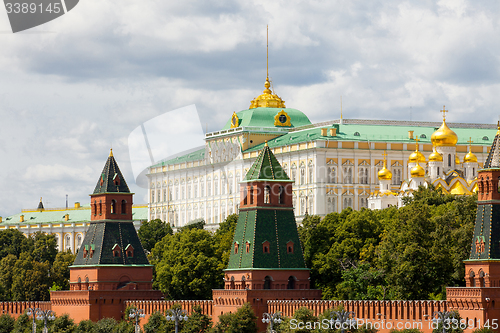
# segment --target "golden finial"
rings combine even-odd
[[[498,121],[497,124],[497,131],[496,135],[499,135],[500,133],[500,121]]]
[[[268,147],[268,144],[266,139],[265,142],[265,147]]]
[[[441,110],[439,111],[443,113],[443,121],[445,121],[447,111],[448,112],[450,111],[446,110],[444,104],[443,106],[443,110]]]
[[[40,197],[40,202],[42,202],[42,197]]]
[[[418,138],[418,135],[415,139],[416,145],[416,150],[414,151],[418,152],[419,150],[418,142],[421,140]]]
[[[112,157],[113,155],[112,149],[111,147],[109,157]]]
[[[268,54],[269,44],[268,40],[269,42],[268,33],[268,24],[267,27],[267,40],[266,57],[266,69],[267,73],[266,75],[267,79],[266,81],[270,80],[269,79],[268,64]]]

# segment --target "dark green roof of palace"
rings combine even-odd
[[[270,150],[267,144],[266,144],[249,170],[246,175],[245,178],[246,181],[262,180],[278,180],[291,181],[287,175],[284,171],[274,155]]]
[[[131,193],[124,178],[111,151],[103,170],[94,190],[93,194],[112,193]]]

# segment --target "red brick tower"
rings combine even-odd
[[[91,198],[91,223],[73,264],[70,268],[70,291],[51,292],[52,309],[59,315],[67,312],[76,322],[88,319],[97,321],[104,317],[123,318],[124,300],[157,300],[162,298],[161,292],[152,290],[152,268],[146,256],[132,221],[132,205],[133,195],[130,191],[111,151]]]
[[[261,320],[263,312],[267,312],[267,300],[282,300],[321,299],[321,290],[310,290],[309,271],[306,267],[294,217],[292,201],[292,182],[288,177],[266,143],[263,149],[250,169],[240,187],[240,210],[232,246],[228,267],[225,271],[225,290],[213,290],[213,318],[215,323],[219,315],[235,311],[246,302],[250,303],[259,318],[258,322],[260,330],[265,331],[265,326]]]
[[[498,332],[500,316],[500,127],[495,137],[488,157],[482,169],[478,171],[477,181],[478,187],[478,195],[477,210],[474,233],[469,259],[465,261],[465,272],[466,288],[447,288],[447,300],[451,308],[459,310],[462,318],[467,319],[476,326],[483,326],[487,320],[491,328],[495,329],[492,320],[496,322]]]

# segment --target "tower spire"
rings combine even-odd
[[[267,27],[267,40],[266,57],[266,66],[267,76],[266,74],[267,79],[269,78],[268,63],[268,55],[269,43],[268,32],[269,28],[268,30],[268,24]]]

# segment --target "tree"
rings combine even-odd
[[[12,229],[9,229],[0,231],[0,260],[8,255],[13,255],[17,258],[23,252],[31,252],[33,249],[33,239],[25,237],[23,233],[18,230]]]
[[[22,314],[15,321],[13,333],[31,333],[32,331],[32,320],[28,315],[24,314]]]
[[[32,257],[37,261],[41,263],[48,261],[50,265],[54,262],[58,252],[57,247],[57,243],[54,235],[50,234],[46,234],[42,232],[36,232],[33,237],[34,241],[34,248],[32,253]]]
[[[238,219],[238,214],[232,214],[227,217],[224,222],[221,223],[215,234],[215,243],[217,247],[216,252],[217,257],[221,259],[220,264],[221,269],[226,269],[228,265],[229,261],[230,252],[232,245],[234,234]]]
[[[336,294],[339,299],[352,300],[382,300],[386,299],[386,292],[387,286],[385,286],[383,272],[382,270],[371,267],[370,263],[366,262],[361,262],[357,263],[354,263],[352,267],[342,271],[342,282],[336,285],[337,290]]]
[[[188,229],[173,235],[166,235],[153,249],[150,256],[151,262],[155,265],[157,278],[154,285],[162,291],[167,294],[170,299],[211,299],[212,289],[219,287],[222,282],[222,270],[219,265],[219,260],[214,252],[216,248],[212,235],[207,230],[192,229]]]
[[[138,231],[138,235],[143,247],[146,251],[151,252],[155,245],[167,235],[173,235],[173,231],[169,223],[164,222],[159,219],[155,219],[148,222],[144,222],[141,226]]]
[[[184,324],[183,328],[182,333],[200,333],[207,332],[212,326],[212,322],[211,318],[203,313],[201,307],[197,304],[193,309],[193,310],[189,318]]]
[[[226,313],[219,316],[219,321],[213,330],[213,333],[256,333],[258,329],[256,322],[257,318],[250,304],[246,303],[234,313]]]
[[[164,315],[160,312],[155,312],[150,315],[148,322],[144,325],[144,333],[149,333],[164,332],[167,321]]]
[[[16,262],[13,271],[12,296],[14,301],[48,301],[50,296],[49,291],[50,286],[51,286],[49,274],[50,266],[49,262],[42,263],[34,260],[32,258],[28,253],[22,253],[20,257]]]
[[[112,318],[103,318],[96,323],[95,328],[95,333],[114,333],[115,328],[117,324],[116,320]]]
[[[9,314],[4,314],[0,316],[0,333],[10,333],[14,330],[15,320],[16,319],[12,318]]]
[[[56,256],[55,260],[50,271],[51,271],[51,275],[52,281],[55,286],[60,287],[56,290],[69,290],[69,280],[70,276],[68,267],[73,264],[76,256],[72,254],[70,250],[64,252],[59,252]]]
[[[75,327],[74,320],[70,318],[68,314],[64,314],[64,315],[57,317],[54,321],[51,328],[50,332],[59,333],[72,333],[75,331]]]
[[[96,333],[96,324],[90,320],[82,320],[75,329],[74,333]]]

